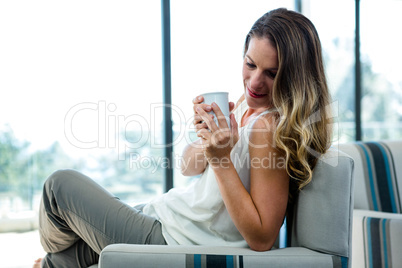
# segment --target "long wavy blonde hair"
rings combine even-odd
[[[292,188],[300,190],[311,181],[314,168],[320,155],[325,153],[331,142],[332,126],[330,106],[331,99],[328,88],[323,64],[321,44],[316,29],[309,19],[299,13],[282,8],[270,11],[257,20],[246,37],[244,52],[246,54],[251,37],[268,38],[273,46],[277,49],[279,65],[278,71],[274,81],[272,96],[274,105],[279,112],[278,124],[275,134],[275,146],[286,156],[286,169],[291,179]]]

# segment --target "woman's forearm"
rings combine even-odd
[[[182,155],[181,164],[181,173],[185,176],[192,176],[201,174],[205,169],[207,165],[207,161],[202,150],[200,140],[199,140],[187,145],[184,150]]]
[[[276,231],[265,227],[251,196],[244,187],[234,167],[229,167],[221,168],[215,171],[216,178],[226,207],[235,225],[246,241],[253,250],[258,250],[258,251],[270,249],[276,237]]]
[[[285,214],[287,202],[288,180],[286,173],[282,174],[283,172],[279,170],[271,170],[267,173],[268,168],[263,168],[263,173],[259,173],[262,169],[251,170],[250,192],[247,191],[239,177],[237,172],[232,162],[228,163],[226,161],[223,165],[212,165],[221,194],[227,210],[236,227],[248,244],[253,250],[262,251],[269,250],[274,243],[277,236]]]

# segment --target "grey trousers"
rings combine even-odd
[[[98,262],[99,255],[103,248],[110,244],[120,243],[135,244],[166,244],[161,232],[161,223],[154,218],[143,214],[141,210],[131,207],[122,202],[85,175],[73,170],[59,170],[52,174],[45,183],[43,190],[43,195],[40,207],[39,223],[40,240],[44,250],[48,253],[42,261],[42,267],[87,267]]]

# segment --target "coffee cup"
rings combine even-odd
[[[230,116],[229,107],[229,101],[228,97],[229,93],[227,92],[213,92],[209,93],[205,93],[201,95],[205,98],[203,103],[211,105],[214,102],[218,105],[226,119],[228,125],[230,128],[230,121],[229,114]],[[214,114],[214,119],[215,123],[219,126],[218,119],[217,121],[217,116]],[[207,113],[211,114],[214,113],[213,111]]]

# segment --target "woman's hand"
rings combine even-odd
[[[239,138],[238,131],[238,125],[233,114],[230,114],[230,129],[225,117],[219,107],[216,103],[212,103],[211,107],[216,116],[218,122],[218,126],[211,116],[200,106],[195,107],[197,119],[204,122],[198,124],[197,132],[197,136],[201,138],[201,142],[204,154],[211,166],[216,167],[218,166],[223,167],[230,163],[230,153],[233,147],[237,142]],[[206,126],[200,127],[200,124],[205,124]]]
[[[181,165],[181,171],[183,175],[188,176],[193,176],[201,174],[205,169],[208,164],[207,158],[205,156],[204,150],[205,144],[204,146],[205,141],[201,138],[186,146],[183,151]],[[214,116],[207,113],[212,111],[211,105],[203,103],[204,99],[203,96],[197,96],[193,101],[194,118],[193,123],[197,132],[203,130],[209,132],[209,128],[204,118],[208,118],[208,120],[213,120]],[[229,110],[232,111],[235,107],[234,103],[230,102],[229,105]],[[204,119],[197,111],[197,109],[201,109],[203,111]]]
[[[204,97],[203,96],[199,96],[194,99],[193,100],[194,119],[193,122],[195,129],[196,133],[197,132],[202,129],[208,129],[208,127],[207,125],[198,113],[197,110],[198,109],[200,108],[201,109],[208,113],[208,112],[212,111],[212,109],[211,105],[203,103],[204,99]],[[211,114],[209,114],[209,116],[212,120],[213,119],[213,115]]]
[[[208,129],[208,127],[204,120],[199,114],[197,111],[198,107],[199,108],[203,109],[207,113],[212,111],[212,109],[211,105],[203,103],[204,99],[205,98],[201,95],[193,99],[193,103],[194,117],[193,123],[195,127],[196,132],[197,132],[202,129]],[[234,109],[235,105],[233,102],[229,102],[229,110],[230,112]],[[214,118],[213,114],[208,114],[208,116],[212,119]]]
[[[188,176],[193,176],[201,174],[205,169],[208,163],[204,151],[204,139],[198,139],[184,148],[182,157],[181,166],[181,171],[183,175]],[[213,120],[214,116],[207,113],[212,111],[211,105],[206,104],[202,103],[204,100],[203,96],[197,96],[193,101],[194,118],[193,123],[197,132],[203,130],[209,132],[209,128],[204,118],[208,118],[208,120]],[[229,104],[229,111],[233,110],[235,104],[231,102]],[[201,109],[204,113],[204,117],[203,119],[196,109]]]

